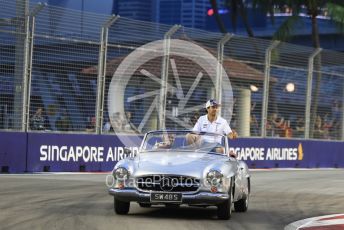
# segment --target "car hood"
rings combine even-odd
[[[155,174],[185,175],[200,178],[204,175],[204,172],[208,172],[210,169],[215,168],[223,163],[229,159],[225,156],[213,154],[188,152],[175,152],[171,153],[167,152],[159,153],[161,152],[153,152],[151,153],[142,153],[135,159],[133,176],[136,177],[144,175]]]

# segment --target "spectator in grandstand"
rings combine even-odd
[[[123,120],[121,116],[120,112],[117,112],[113,114],[111,121],[112,126],[115,132],[118,132],[123,130]]]
[[[302,137],[304,136],[305,126],[305,122],[303,117],[302,116],[298,116],[296,123],[294,135],[296,137]]]
[[[172,89],[172,92],[168,91],[167,93],[166,102],[166,110],[170,112],[173,117],[177,117],[178,115],[178,104],[179,100],[176,93],[175,94],[175,90]]]
[[[71,126],[71,122],[70,117],[66,109],[67,108],[63,108],[61,113],[59,117],[57,119],[55,123],[55,127],[56,127],[58,131],[71,131],[72,127]]]
[[[109,117],[105,116],[104,121],[103,129],[103,133],[108,133],[112,131],[113,131],[113,129],[110,122]]]
[[[269,136],[274,136],[273,128],[272,123],[272,115],[268,115],[266,122],[266,135]]]
[[[293,131],[290,124],[290,120],[285,120],[283,127],[284,133],[284,137],[290,138],[293,137]]]
[[[273,113],[271,119],[273,136],[279,137],[283,137],[284,135],[284,118],[280,116],[277,113]]]
[[[324,130],[323,132],[322,120],[320,116],[318,115],[317,114],[316,120],[314,126],[314,128],[313,137],[318,139],[322,139],[323,138]]]
[[[332,130],[333,125],[333,121],[329,113],[326,113],[324,116],[323,121],[324,125],[323,123],[323,129],[324,133],[323,134],[325,139],[331,139],[330,132],[331,128]]]
[[[94,132],[96,127],[96,117],[92,116],[94,117],[89,117],[88,120],[88,125],[87,123],[85,131],[90,132]]]
[[[254,102],[251,104],[250,115],[250,135],[253,136],[258,136],[259,134],[259,125],[258,120],[256,116],[257,112],[255,110],[256,106],[256,102]]]
[[[258,136],[259,134],[259,127],[258,122],[256,118],[255,114],[252,114],[251,112],[250,121],[250,135],[253,136]]]
[[[340,120],[341,113],[340,106],[339,102],[336,100],[335,100],[332,105],[332,109],[331,107],[332,113],[332,119],[335,120]]]
[[[341,114],[342,108],[341,110],[340,103],[336,100],[335,100],[332,105],[332,126],[330,130],[331,136],[335,139],[340,139],[341,134],[340,129],[341,131],[341,126],[342,120],[340,119],[344,119],[343,116],[342,112]]]
[[[130,123],[131,125],[131,121],[132,115],[130,111],[126,111],[125,114],[125,118],[123,120],[123,130],[127,132],[132,131],[131,127]]]
[[[45,124],[46,120],[43,113],[43,109],[42,107],[38,107],[36,111],[32,117],[31,117],[30,121],[30,125],[32,130],[44,130],[46,129],[46,125]]]

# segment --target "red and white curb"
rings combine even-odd
[[[330,215],[315,217],[297,221],[290,224],[285,227],[284,230],[344,230],[344,214],[333,214],[335,215]]]

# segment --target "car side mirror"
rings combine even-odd
[[[230,153],[228,154],[230,157],[237,158],[237,154],[232,150],[228,152]]]
[[[132,152],[130,148],[124,147],[124,153],[125,157],[129,157],[130,156]]]

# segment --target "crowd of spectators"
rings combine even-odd
[[[62,131],[72,131],[72,124],[71,119],[68,113],[66,108],[61,108],[60,113],[59,111],[56,115],[56,119],[54,119],[55,122],[49,120],[49,118],[46,113],[43,106],[38,106],[34,113],[30,116],[30,129],[33,130],[47,131],[51,130]]]
[[[266,126],[266,133],[268,137],[303,138],[305,134],[305,120],[303,114],[285,117],[281,114],[274,112],[268,115]],[[319,113],[316,117],[310,137],[317,139],[340,139],[341,131],[341,108],[338,102],[334,102],[331,110],[329,110],[324,113]],[[57,112],[53,124],[49,120],[43,106],[38,106],[30,117],[30,130],[41,130],[45,131],[49,130],[64,131],[73,131],[72,120],[68,112],[67,108],[60,107]],[[104,116],[102,128],[102,133],[113,133],[120,132],[127,133],[134,132],[135,127],[132,123],[132,113],[128,111],[123,114],[118,111],[110,116]],[[254,109],[255,105],[253,104],[250,117],[250,136],[260,136],[260,118],[256,116]],[[200,116],[200,112],[197,111],[182,118],[184,123],[192,128]],[[95,132],[96,126],[96,117],[94,116],[88,118],[85,127],[85,132]],[[236,118],[237,114],[233,113],[231,122],[231,126],[235,129],[237,125]]]
[[[313,138],[324,139],[339,139],[341,134],[340,133],[340,128],[341,126],[340,121],[341,120],[334,116],[332,116],[328,113],[327,113],[322,117],[319,115],[317,115],[315,123]]]
[[[292,131],[290,126],[290,122],[289,120],[285,120],[282,116],[275,112],[273,113],[271,113],[268,117],[266,126],[267,130],[267,136],[278,137],[291,137],[292,135]]]
[[[267,121],[267,136],[278,137],[284,137],[289,138],[293,137],[298,138],[303,138],[305,134],[305,120],[303,116],[298,115],[296,120],[289,120],[284,118],[280,115],[276,113],[272,113]],[[317,115],[315,121],[314,120],[313,132],[310,133],[310,137],[317,139],[339,139],[341,134],[340,132],[341,128],[341,120],[339,114],[327,112],[323,115]]]

